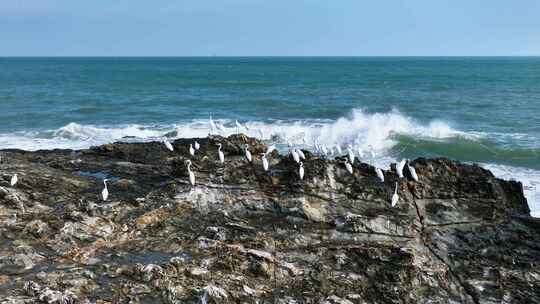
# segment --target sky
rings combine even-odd
[[[381,0],[373,1],[351,0],[167,0],[152,1],[131,0],[0,0],[0,56],[463,56],[540,55],[540,0]]]

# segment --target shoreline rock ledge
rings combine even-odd
[[[188,147],[195,139],[179,139],[172,142],[175,151],[168,151],[163,143],[114,143],[79,151],[65,150],[36,151],[0,150],[0,303],[385,303],[540,303],[540,220],[532,218],[520,182],[496,179],[489,170],[446,159],[417,159],[411,162],[420,177],[416,183],[405,169],[405,178],[398,179],[394,168],[384,171],[385,182],[380,182],[372,166],[356,161],[353,165],[354,175],[348,173],[341,157],[324,159],[306,151],[304,180],[298,179],[298,166],[290,157],[274,151],[268,157],[270,171],[264,172],[259,155],[268,149],[264,143],[244,135],[234,135],[227,138],[216,136],[196,139],[202,146],[192,157]],[[189,184],[186,162],[190,158],[196,179],[195,187]],[[109,199],[101,201],[102,178],[108,178]],[[394,208],[389,204],[397,181],[400,200]],[[244,144],[249,144],[254,162],[248,163],[244,157]],[[216,143],[223,145],[225,164],[219,162]],[[10,186],[10,177],[18,173],[18,184]]]

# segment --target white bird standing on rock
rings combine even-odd
[[[303,162],[299,162],[299,174],[300,180],[303,180],[304,174],[304,169]]]
[[[408,169],[414,181],[418,182],[418,176],[414,167],[412,166],[410,166],[410,162],[408,159],[407,162]]]
[[[190,144],[189,148],[189,152],[191,156],[194,156],[195,154],[195,149],[194,149],[192,144]]]
[[[222,144],[220,143],[217,144],[218,148],[218,156],[221,164],[222,163],[223,165],[224,161],[224,154],[221,150],[222,148]]]
[[[174,149],[171,143],[166,139],[165,138],[163,142],[165,146],[168,150],[172,152],[173,150],[174,152]]]
[[[291,151],[291,155],[292,155],[293,159],[297,164],[298,162],[299,164],[300,160],[299,154],[298,154],[296,149],[292,149]]]
[[[352,150],[352,146],[350,145],[348,145],[347,151],[348,149],[348,154],[349,162],[352,164],[354,164],[355,156]]]
[[[301,149],[297,149],[297,152],[300,158],[300,159],[304,160],[306,159],[305,155]]]
[[[404,158],[403,160],[396,164],[396,172],[399,178],[403,178],[404,177],[403,173],[403,169],[405,165],[406,161]]]
[[[18,182],[18,178],[17,174],[14,174],[11,179],[10,184],[12,186],[16,186],[14,185]]]
[[[250,151],[248,150],[249,146],[248,144],[245,144],[245,149],[244,147],[245,152],[245,156],[248,161],[248,162],[252,162],[252,156]]]
[[[398,202],[399,198],[398,193],[397,195],[398,186],[398,182],[396,182],[395,185],[395,190],[391,200],[391,206],[394,207],[395,207]]]
[[[196,141],[195,140],[194,145],[195,150],[199,150],[200,148],[200,144]]]
[[[107,183],[105,182],[109,181],[107,179],[103,179],[104,188],[103,189],[101,195],[102,193],[102,200],[105,201],[108,199],[109,193],[107,186]]]
[[[351,162],[350,164],[347,158],[345,161],[345,166],[347,171],[352,175],[353,173],[353,168],[351,164]]]
[[[187,167],[189,178],[190,183],[193,187],[195,184],[195,177],[194,172],[191,171],[191,160],[187,160]]]
[[[268,171],[269,164],[265,153],[261,153],[261,158],[264,171]]]
[[[381,182],[384,182],[384,175],[382,169],[381,169],[377,167],[376,168],[376,173]]]

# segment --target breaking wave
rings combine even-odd
[[[443,156],[464,161],[481,163],[502,178],[522,181],[533,214],[540,215],[540,150],[536,148],[507,148],[497,142],[498,138],[509,136],[513,138],[523,136],[519,134],[506,134],[502,135],[478,132],[467,132],[454,129],[447,123],[436,120],[423,124],[395,110],[383,113],[370,113],[360,110],[353,110],[349,116],[333,120],[274,120],[241,122],[245,126],[237,131],[271,142],[285,150],[290,143],[310,149],[316,141],[329,147],[340,144],[344,149],[348,144],[366,151],[372,147],[376,153],[376,159],[366,159],[382,167],[388,167],[389,163],[401,158],[430,157]],[[10,148],[28,150],[51,149],[81,149],[116,141],[148,141],[159,140],[165,137],[172,139],[178,138],[205,137],[210,133],[209,119],[185,121],[181,123],[165,125],[138,125],[106,126],[84,125],[72,122],[58,129],[54,130],[0,134],[0,149]],[[229,135],[237,132],[235,120],[215,119],[215,122],[224,127],[223,135]]]

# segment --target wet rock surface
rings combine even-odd
[[[62,150],[28,152],[15,150],[3,151],[0,169],[0,303],[451,303],[540,303],[540,220],[531,217],[520,183],[500,180],[480,167],[442,159],[418,159],[412,162],[421,180],[414,182],[406,169],[404,178],[398,180],[395,169],[384,171],[385,183],[378,181],[374,168],[365,163],[354,162],[354,175],[349,174],[339,158],[326,159],[306,153],[304,180],[298,179],[298,165],[288,156],[274,152],[268,156],[270,172],[263,171],[259,154],[268,148],[256,139],[235,135],[228,138],[213,136],[197,139],[202,146],[192,157],[189,153],[190,138],[173,141],[174,152],[168,151],[162,143],[115,143],[80,151]],[[102,178],[108,178],[110,196],[106,202],[101,199]],[[186,162],[190,158],[196,179],[195,187],[189,184]],[[389,204],[397,181],[400,200],[395,208]],[[225,165],[218,160],[216,143],[222,143],[225,156]],[[250,144],[253,163],[245,161],[243,147]],[[18,173],[19,182],[13,188],[9,183],[12,173]]]

